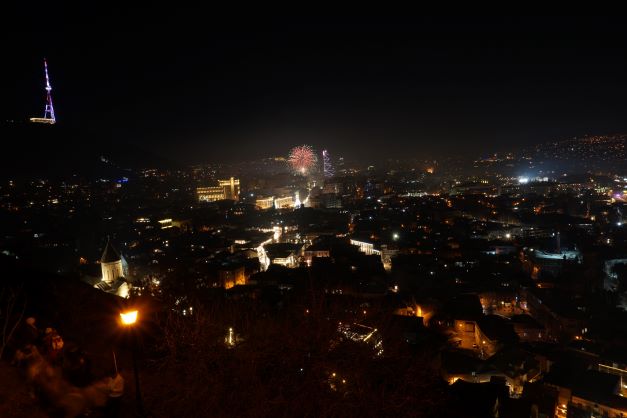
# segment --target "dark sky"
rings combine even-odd
[[[472,152],[479,155],[516,146],[587,133],[627,132],[627,27],[621,18],[594,17],[588,18],[467,18],[431,17],[341,18],[287,17],[234,19],[217,17],[199,19],[190,12],[176,12],[170,20],[117,27],[86,22],[56,26],[51,22],[49,32],[10,32],[4,53],[9,74],[4,80],[3,119],[30,117],[43,112],[42,58],[47,56],[53,85],[53,97],[59,123],[93,132],[111,147],[128,143],[185,162],[220,161],[287,153],[291,147],[305,142],[341,155],[361,157],[401,156],[418,158],[434,153]]]

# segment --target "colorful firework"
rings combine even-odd
[[[302,145],[293,148],[290,153],[288,160],[291,166],[295,173],[302,175],[306,175],[310,173],[314,168],[317,162],[317,158],[313,148],[307,145]]]

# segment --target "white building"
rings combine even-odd
[[[95,284],[95,287],[106,292],[115,294],[126,299],[129,295],[130,285],[126,279],[128,276],[128,265],[123,257],[115,249],[109,240],[108,240],[100,260],[102,275],[101,281]]]
[[[374,248],[374,244],[369,242],[354,240],[356,239],[350,239],[350,245],[354,245],[359,247],[359,251],[367,255],[381,255],[381,251],[379,250]]]
[[[124,277],[124,274],[122,262],[122,258],[114,248],[109,239],[108,241],[100,261],[102,274],[102,280],[110,284],[120,277]]]

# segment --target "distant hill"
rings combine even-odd
[[[519,176],[526,175],[552,175],[561,173],[580,174],[591,172],[627,172],[627,134],[616,134],[614,135],[590,135],[546,142],[535,146],[522,149],[513,149],[508,153],[485,156],[474,161],[475,169],[489,166],[503,173]]]
[[[123,144],[108,135],[105,130],[86,130],[65,125],[42,125],[25,122],[2,122],[0,126],[0,136],[4,148],[0,156],[0,178],[40,177],[49,178],[70,176],[74,174],[84,177],[104,177],[121,176],[130,169],[138,169],[150,167],[176,168],[178,164],[154,154],[148,150],[129,144]]]
[[[544,143],[530,149],[525,150],[523,154],[530,156],[535,160],[540,161],[553,161],[565,166],[574,165],[592,170],[606,169],[611,168],[627,168],[627,134],[617,134],[615,135],[589,135],[562,140]]]

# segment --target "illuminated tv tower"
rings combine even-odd
[[[44,59],[44,67],[46,83],[46,87],[45,88],[47,93],[46,98],[45,112],[43,118],[30,118],[30,121],[36,123],[55,124],[56,122],[52,100],[51,93],[52,88],[50,84],[46,59]]]
[[[333,177],[334,173],[334,170],[331,163],[330,156],[327,150],[323,150],[322,152],[323,162],[323,169],[324,177],[328,178]]]

